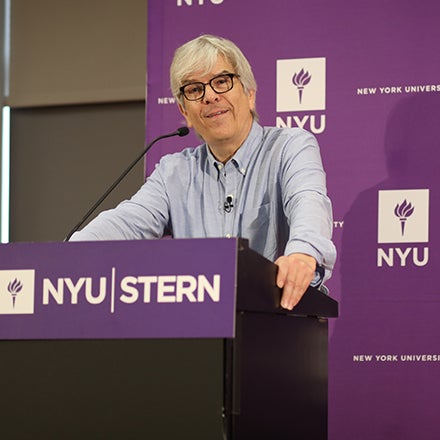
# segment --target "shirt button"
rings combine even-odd
[[[246,172],[246,169],[245,168],[241,168],[242,175],[243,174],[247,173]]]
[[[231,238],[231,234],[226,234],[225,237],[227,238]]]

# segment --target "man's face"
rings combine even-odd
[[[197,132],[211,148],[239,148],[249,133],[253,118],[251,112],[254,108],[255,100],[255,94],[252,90],[247,96],[238,77],[233,77],[234,84],[232,89],[225,93],[219,94],[213,91],[209,85],[205,85],[205,96],[199,101],[189,101],[184,98],[184,107],[179,104],[179,109],[185,117],[188,127],[193,127]],[[210,73],[201,76],[197,72],[185,79],[183,85],[193,82],[199,82],[207,83],[215,76],[225,73],[235,73],[229,62],[220,56]]]

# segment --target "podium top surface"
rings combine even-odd
[[[242,246],[239,248],[238,265],[239,269],[238,274],[238,278],[239,294],[237,300],[237,310],[276,313],[297,316],[313,316],[329,318],[334,318],[338,317],[339,307],[336,301],[324,293],[313,287],[309,287],[299,303],[298,303],[291,312],[280,307],[281,289],[276,286],[276,280],[277,266],[248,247],[246,242],[241,242]]]

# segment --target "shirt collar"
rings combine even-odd
[[[247,138],[229,161],[233,163],[239,172],[243,175],[245,175],[251,161],[252,156],[261,140],[263,136],[263,129],[261,125],[254,120],[249,134]],[[221,162],[217,161],[206,144],[205,145],[209,163],[215,167],[218,170],[224,166]]]

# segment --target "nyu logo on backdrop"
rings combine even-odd
[[[326,58],[307,58],[305,59],[297,59],[277,60],[277,112],[321,110],[325,110]]]
[[[0,314],[34,314],[34,294],[35,274],[35,270],[0,270]]]
[[[379,191],[378,198],[378,244],[397,243],[427,243],[429,239],[429,189],[419,189],[417,190],[385,190]],[[414,247],[400,247],[378,248],[377,261],[378,266],[381,267],[385,264],[391,267],[396,265],[405,267],[408,261],[412,261],[415,266],[424,266],[428,263],[429,255],[429,251],[428,247],[412,246]]]
[[[224,0],[177,0],[177,6],[184,6],[182,5],[190,6],[197,5],[202,6],[206,4],[210,4],[217,5],[222,4]]]
[[[276,108],[276,112],[300,112],[321,111],[326,109],[326,58],[304,58],[302,59],[289,59],[277,60]],[[296,115],[278,116],[276,124],[279,127],[297,127],[304,128],[316,134],[322,133],[325,129],[325,114],[306,114]]]

